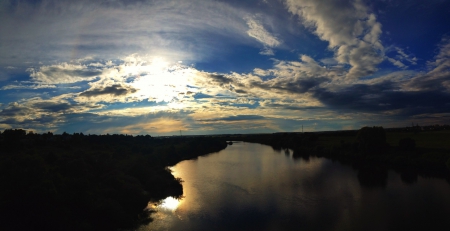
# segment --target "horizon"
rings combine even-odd
[[[358,131],[362,128],[371,126],[365,126],[357,129],[341,130],[312,131],[308,131],[304,132],[300,131],[290,132],[283,131],[262,133],[222,133],[200,134],[173,134],[163,135],[141,134],[124,134],[120,133],[108,134],[110,133],[103,134],[89,133],[85,134],[84,132],[76,132],[70,133],[64,132],[60,133],[53,133],[49,131],[47,132],[37,133],[31,130],[19,129],[5,129],[4,131],[0,131],[0,135],[3,134],[7,130],[23,130],[27,136],[29,133],[31,131],[33,135],[44,135],[49,133],[49,132],[53,135],[62,136],[66,133],[66,135],[72,136],[72,135],[95,136],[113,136],[117,135],[122,136],[128,136],[135,137],[140,136],[161,137],[183,137],[206,136],[219,136],[242,135],[255,135],[278,134],[287,134],[298,133],[302,134],[307,133],[322,133],[345,132]],[[448,130],[445,128],[450,128],[450,125],[446,124],[419,125],[417,124],[409,127],[408,126],[404,127],[395,127],[373,126],[376,127],[381,127],[386,130],[392,130],[405,129],[417,127],[424,128],[436,127],[443,128],[442,130]],[[421,129],[421,131],[438,131],[434,129],[425,130]]]
[[[403,127],[413,124],[449,124],[450,108],[450,38],[450,2],[441,0],[419,1],[400,0],[371,2],[367,0],[254,0],[247,1],[227,0],[135,0],[95,1],[6,0],[0,3],[0,28],[8,33],[0,33],[0,130],[21,129],[38,133],[51,133],[119,134],[163,136],[175,135],[181,130],[189,135],[243,134],[290,132],[312,132],[348,130],[357,130],[364,126]]]

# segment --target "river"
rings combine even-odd
[[[250,143],[236,143],[219,152],[199,157],[194,160],[183,161],[172,167],[173,175],[183,179],[183,199],[177,200],[169,197],[156,206],[156,212],[151,215],[154,221],[147,225],[140,227],[139,231],[184,230],[450,230],[450,184],[442,179],[418,177],[410,180],[391,170],[381,180],[363,180],[364,176],[350,166],[341,164],[324,158],[294,159],[291,151],[277,151],[268,146]]]

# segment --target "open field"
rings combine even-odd
[[[387,142],[392,146],[398,146],[399,140],[406,138],[410,138],[414,139],[416,143],[416,147],[420,148],[433,149],[437,149],[450,151],[450,131],[423,131],[418,133],[408,132],[387,132],[386,134]]]
[[[389,145],[394,147],[398,146],[401,139],[407,138],[411,138],[415,140],[416,146],[418,148],[442,152],[450,152],[450,131],[423,131],[415,133],[413,132],[396,132],[386,131],[386,141]],[[346,134],[348,135],[340,134],[339,135],[333,134],[326,134],[320,135],[319,140],[320,144],[326,147],[331,147],[339,145],[343,142],[347,143],[351,143],[356,142],[356,131],[354,135]]]

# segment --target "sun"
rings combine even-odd
[[[127,65],[128,71],[136,76],[129,84],[134,88],[139,90],[132,95],[141,99],[150,99],[156,102],[172,102],[171,108],[178,109],[184,108],[184,104],[180,102],[190,93],[196,91],[191,87],[195,85],[194,79],[196,76],[196,72],[190,67],[178,62],[176,63],[169,62],[164,59],[159,57],[160,58],[154,58],[147,61],[135,61],[131,62]]]
[[[163,200],[161,204],[158,206],[161,208],[174,211],[175,210],[176,210],[179,205],[181,201],[175,198],[171,197],[167,197],[167,198]]]

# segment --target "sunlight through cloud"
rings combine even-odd
[[[162,201],[162,203],[157,207],[161,208],[174,211],[177,209],[181,202],[182,201],[172,197],[167,197],[167,198]]]

